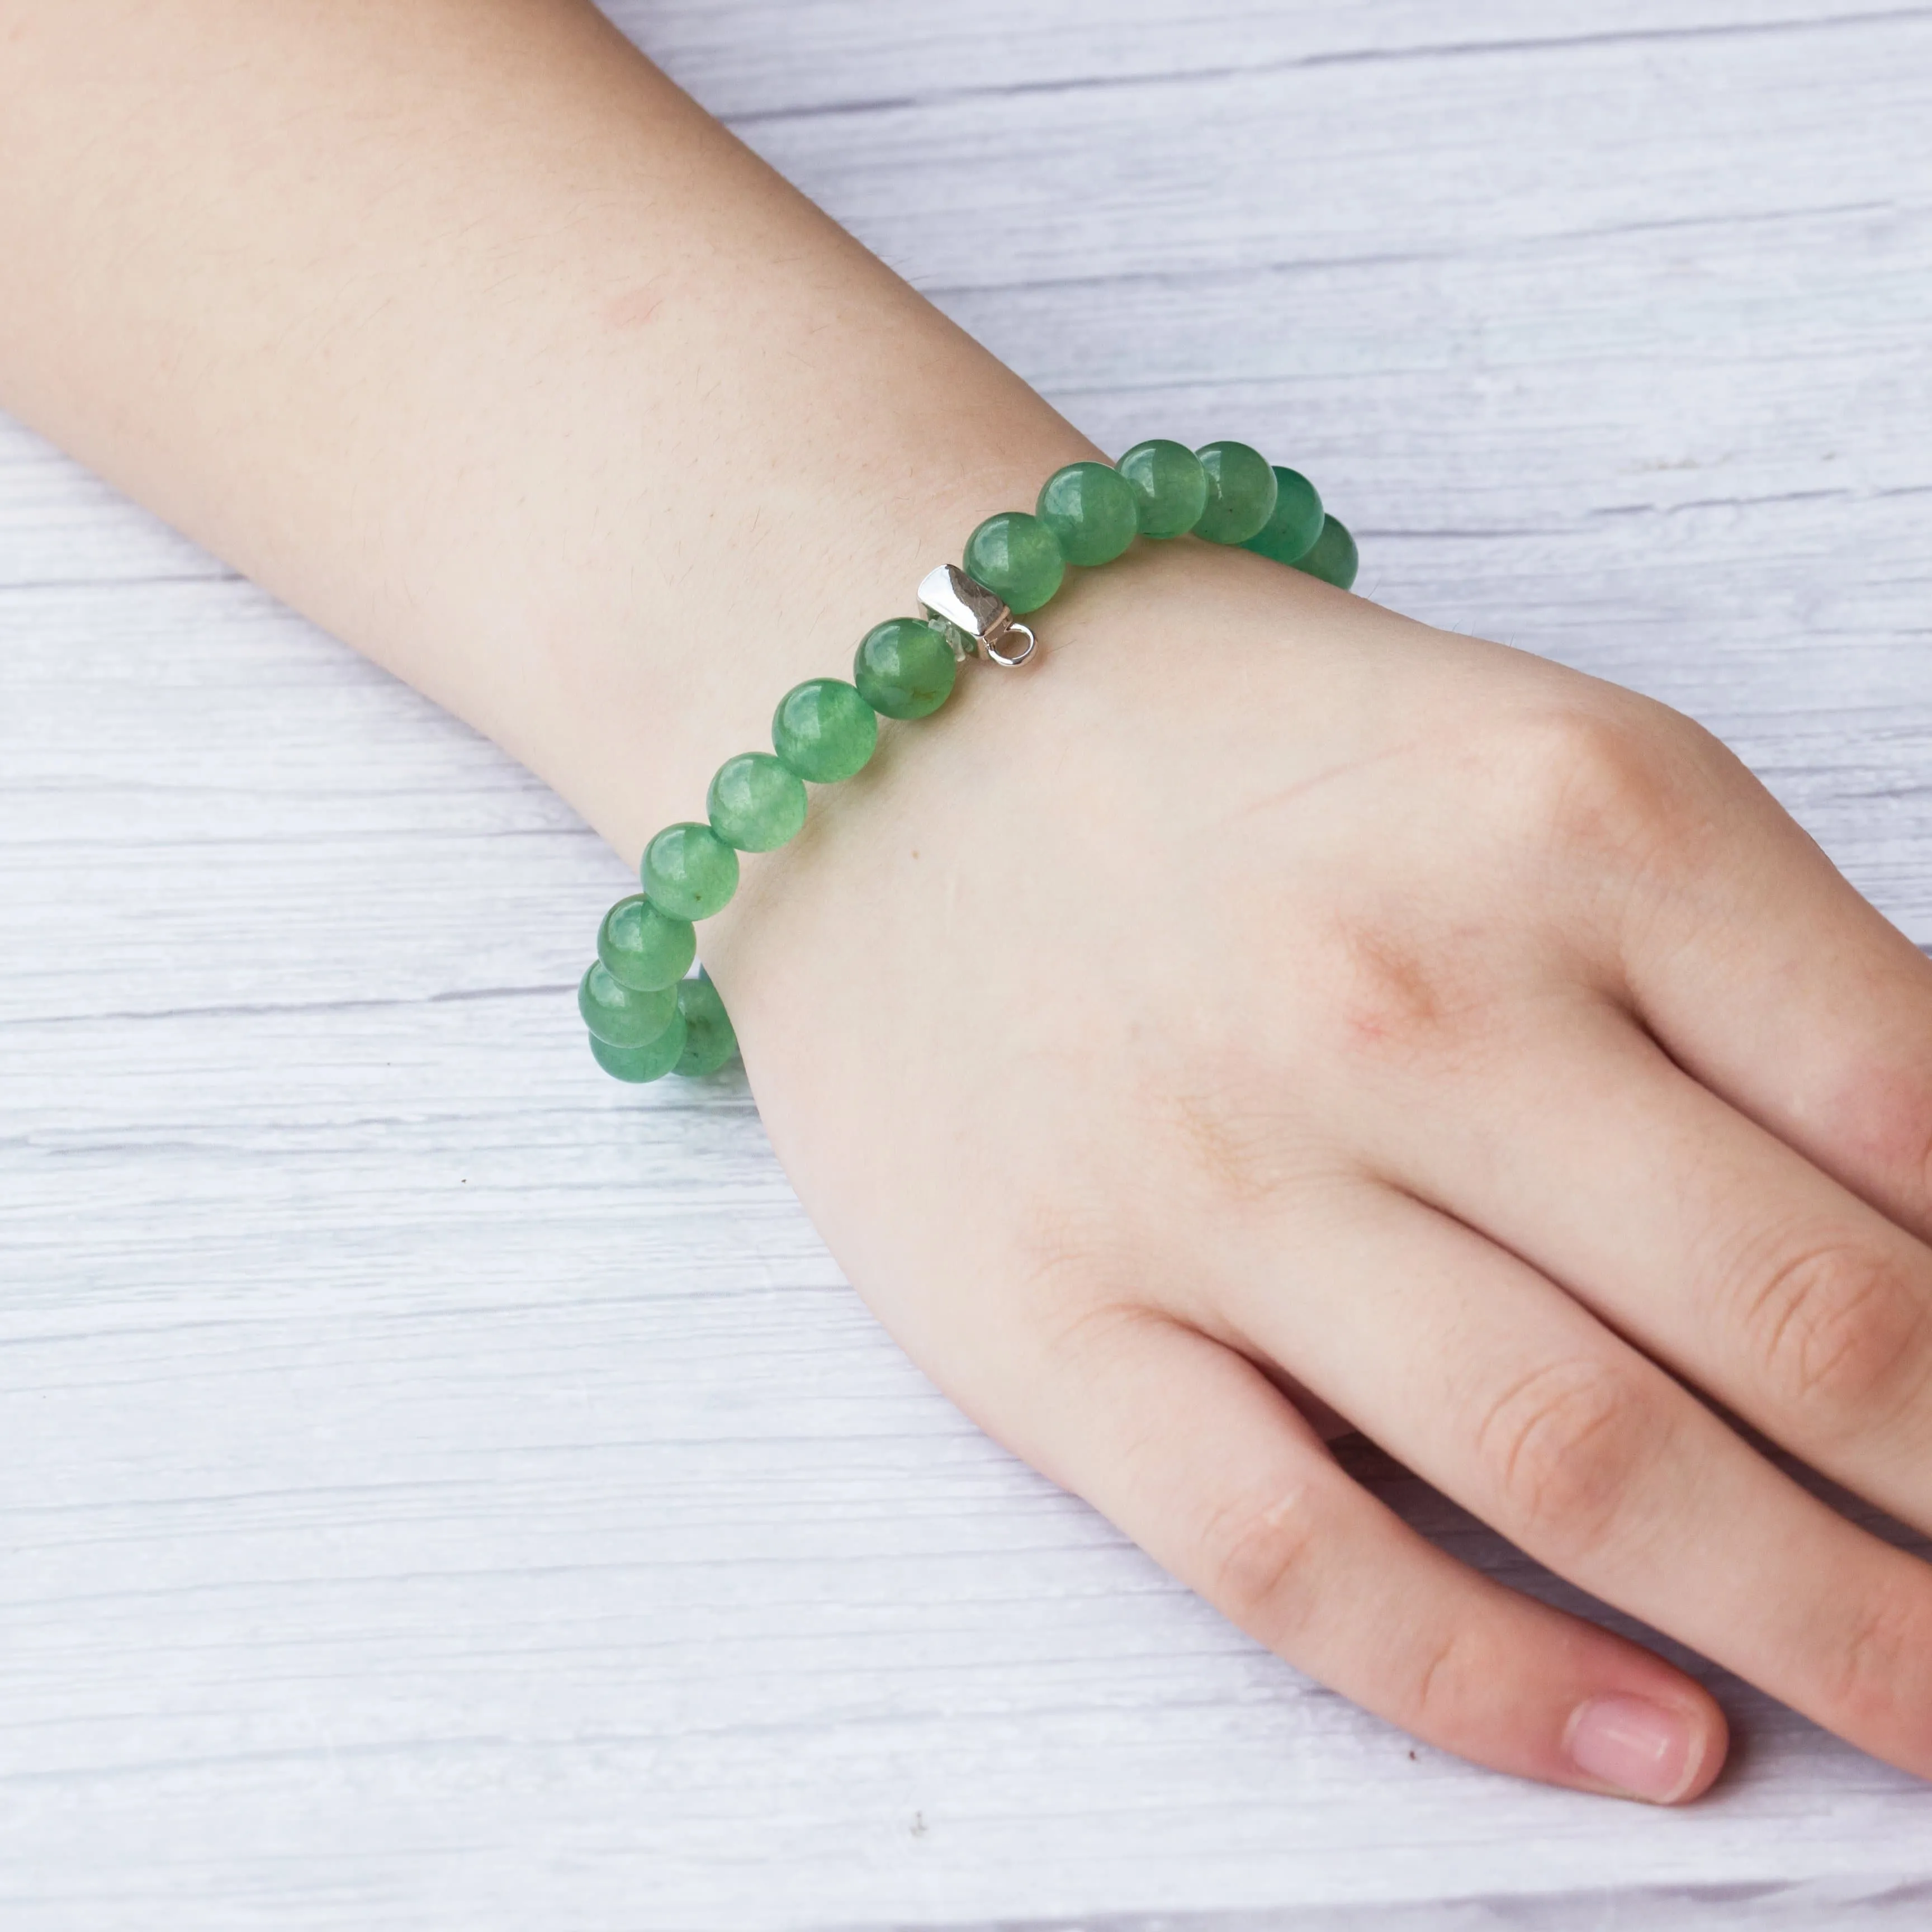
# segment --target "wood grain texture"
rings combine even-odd
[[[846,1290],[772,1162],[742,1084],[626,1094],[589,1069],[568,998],[586,926],[624,874],[568,811],[498,754],[16,428],[0,429],[0,1925],[25,1928],[704,1928],[1005,1924],[1214,1928],[1923,1924],[1932,1875],[1932,1796],[1717,1676],[1748,1742],[1715,1796],[1670,1816],[1516,1786],[1411,1746],[1236,1636],[1094,1517],[988,1444],[904,1363]],[[1932,8],[1757,0],[1330,1],[630,0],[613,14],[698,97],[1110,446],[1147,433],[1244,434],[1309,469],[1363,536],[1370,594],[1652,690],[1727,735],[1866,892],[1923,944],[1932,921]],[[1365,1458],[1365,1478],[1472,1561],[1564,1601],[1575,1599],[1406,1476]]]

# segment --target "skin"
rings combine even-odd
[[[1932,1571],[1851,1526],[1772,1467],[1696,1392],[1921,1530],[1932,1527],[1932,971],[1715,740],[1664,708],[1514,651],[1433,631],[1256,558],[1184,538],[1081,576],[1040,620],[1040,662],[1010,676],[974,666],[936,718],[884,730],[880,753],[700,932],[776,1150],[841,1264],[908,1351],[986,1429],[1106,1514],[1262,1642],[1419,1738],[1518,1775],[1672,1802],[1704,1790],[1725,1756],[1724,1718],[1695,1682],[1634,1644],[1498,1586],[1426,1544],[1342,1473],[1322,1438],[1357,1426],[1548,1564],[1898,1766],[1932,1773]],[[1077,432],[718,128],[577,0],[349,0],[321,9],[239,0],[0,0],[0,399],[202,542],[490,734],[559,788],[631,859],[660,823],[693,815],[722,758],[760,744],[777,694],[827,670],[987,513],[1025,505],[1059,464],[1097,454]]]

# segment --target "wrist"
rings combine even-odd
[[[576,590],[577,620],[552,632],[545,656],[563,701],[494,718],[484,727],[567,798],[630,863],[659,825],[702,814],[706,785],[722,759],[739,751],[769,748],[774,706],[801,680],[826,676],[850,679],[858,640],[883,617],[915,610],[915,586],[934,562],[958,554],[965,533],[1004,501],[1028,500],[1043,473],[1094,452],[1082,437],[1006,370],[964,341],[945,385],[953,394],[983,399],[959,413],[970,424],[1008,424],[1004,442],[980,432],[946,435],[908,399],[909,379],[886,372],[870,415],[826,436],[810,459],[679,547],[685,579],[640,572],[620,554]]]
[[[1191,794],[1176,774],[1199,769],[1195,746],[1176,742],[1172,763],[1124,762],[1114,748],[1146,739],[1148,720],[1172,716],[1175,681],[1194,676],[1209,656],[1215,676],[1238,687],[1244,658],[1278,678],[1284,657],[1302,659],[1312,704],[1368,718],[1374,710],[1372,674],[1348,664],[1350,641],[1388,625],[1419,628],[1246,552],[1186,538],[1135,549],[1106,568],[1080,572],[1035,622],[1042,641],[1034,662],[1010,673],[969,658],[943,710],[916,722],[881,721],[878,750],[862,771],[839,785],[815,789],[805,830],[782,848],[748,859],[731,904],[699,928],[700,952],[736,1021],[763,1100],[766,1079],[808,1088],[820,1052],[838,1052],[840,1019],[798,1001],[800,984],[863,983],[874,961],[917,959],[917,970],[954,975],[978,946],[985,919],[1023,928],[1081,902],[1103,870],[1132,874],[1141,861],[1130,828],[1144,812],[1213,815],[1225,802]],[[1072,842],[1087,854],[1087,873],[1070,878],[1058,861],[1050,876],[1029,860],[1028,820],[1078,818]],[[1275,754],[1262,767],[1298,778],[1315,775],[1331,742],[1300,718],[1296,730],[1274,729]],[[1192,881],[1139,878],[1124,888],[1149,918],[1184,917]],[[1234,714],[1224,721],[1230,734],[1270,725]],[[1064,850],[1070,829],[1054,826],[1052,847]],[[1353,733],[1341,722],[1334,745],[1345,746]],[[978,998],[967,970],[959,997]]]

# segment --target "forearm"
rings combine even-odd
[[[11,0],[0,6],[0,401],[292,604],[487,732],[562,791],[628,855],[664,819],[690,815],[722,756],[763,743],[772,703],[799,677],[842,669],[852,645],[988,511],[1025,502],[1041,477],[1088,446],[1028,388],[695,107],[580,0],[418,0],[290,8],[250,0]]]

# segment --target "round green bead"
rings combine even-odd
[[[668,916],[640,894],[618,902],[607,913],[598,932],[597,947],[599,959],[614,978],[626,988],[646,992],[674,986],[688,969],[695,952],[695,930],[688,921]]]
[[[605,1071],[619,1079],[638,1084],[654,1081],[671,1072],[677,1066],[684,1050],[686,1028],[682,1014],[674,1012],[672,1021],[656,1040],[640,1048],[617,1047],[591,1034],[590,1043],[594,1057]]]
[[[1294,470],[1274,465],[1274,473],[1277,486],[1274,510],[1263,527],[1242,546],[1282,564],[1295,565],[1310,552],[1319,536],[1324,514],[1316,488],[1306,477]]]
[[[1231,545],[1242,544],[1264,526],[1274,508],[1277,486],[1272,467],[1258,451],[1238,441],[1222,440],[1204,445],[1196,452],[1208,483],[1208,504],[1195,527],[1195,534],[1209,541]]]
[[[850,778],[865,766],[877,746],[877,713],[854,686],[835,679],[820,678],[798,685],[780,701],[772,722],[773,746],[780,760],[800,778],[820,783],[836,782]]]
[[[736,853],[707,824],[683,822],[666,827],[653,837],[644,854],[640,873],[646,894],[656,905],[674,917],[692,920],[712,916],[728,902],[738,885],[740,871]]]
[[[762,852],[777,849],[796,834],[805,822],[808,802],[803,782],[772,754],[759,752],[738,754],[719,767],[708,790],[706,808],[712,829],[728,844],[741,851]]]
[[[1058,470],[1042,488],[1036,504],[1037,517],[1052,532],[1067,562],[1082,566],[1101,566],[1122,555],[1139,530],[1138,506],[1134,490],[1118,470],[1101,463],[1083,460]]]
[[[647,991],[627,988],[599,962],[589,967],[579,984],[578,1001],[580,1016],[594,1037],[609,1045],[627,1048],[643,1047],[658,1040],[678,1013],[677,993],[673,986]]]
[[[1346,591],[1355,580],[1359,564],[1358,550],[1352,536],[1336,518],[1328,514],[1324,518],[1321,533],[1309,551],[1293,566]]]
[[[958,667],[952,649],[938,627],[922,620],[901,617],[884,621],[866,634],[855,655],[854,682],[860,694],[875,712],[896,719],[913,719],[927,716],[943,705],[953,689]]]
[[[1066,561],[1053,531],[1037,517],[1024,512],[1006,512],[988,518],[974,531],[965,548],[962,563],[967,572],[999,596],[1016,616],[1040,609],[1058,591],[1064,580]]]
[[[737,1052],[736,1036],[722,1001],[707,975],[685,980],[678,988],[678,1002],[685,1026],[684,1045],[674,1071],[686,1077],[700,1077],[717,1071]]]
[[[1115,467],[1134,493],[1139,531],[1150,538],[1172,538],[1193,529],[1208,505],[1208,487],[1207,476],[1195,453],[1178,442],[1156,438],[1135,446],[1120,458]]]

